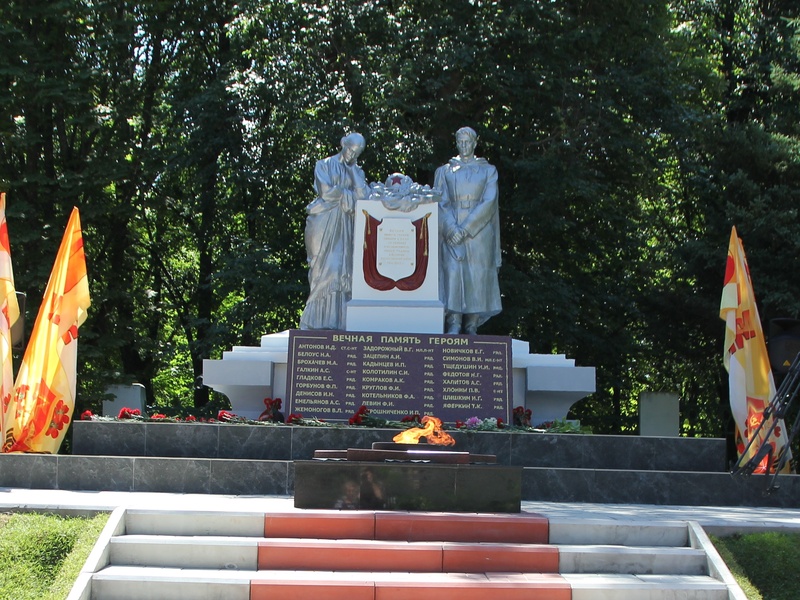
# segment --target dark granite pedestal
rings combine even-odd
[[[495,465],[451,464],[438,464],[405,462],[313,461],[295,461],[295,485],[294,489],[295,507],[308,509],[393,510],[457,512],[486,512],[515,513],[521,511],[521,468]]]

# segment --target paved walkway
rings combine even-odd
[[[282,512],[295,510],[292,496],[245,496],[98,491],[77,491],[0,488],[0,512],[17,511],[43,511],[73,514],[89,514],[112,510],[120,506],[139,508],[239,512],[262,511]],[[522,511],[539,513],[553,519],[592,519],[657,522],[670,521],[698,521],[709,533],[720,535],[749,531],[770,530],[785,530],[800,533],[800,509],[740,507],[716,507],[566,503],[523,501]]]

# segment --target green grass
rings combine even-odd
[[[33,513],[17,513],[13,514],[0,514],[0,598],[13,598],[17,600],[62,600],[66,598],[108,518],[108,514],[100,514],[92,518],[73,518]]]
[[[790,534],[773,532],[755,533],[757,534],[738,535],[722,538],[712,537],[712,541],[749,600],[797,600],[800,596],[800,585],[797,578],[797,570],[800,565],[800,534]]]

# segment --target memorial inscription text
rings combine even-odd
[[[413,413],[434,415],[449,423],[475,416],[501,418],[508,423],[512,396],[511,383],[511,341],[508,337],[318,331],[295,331],[290,332],[288,364],[287,399],[289,411],[330,421],[347,421],[363,403],[373,416],[396,421]]]

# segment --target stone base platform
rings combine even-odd
[[[519,513],[521,508],[522,468],[492,465],[381,463],[357,461],[295,461],[295,485],[294,489],[295,507],[304,509],[395,510],[422,511]]]

